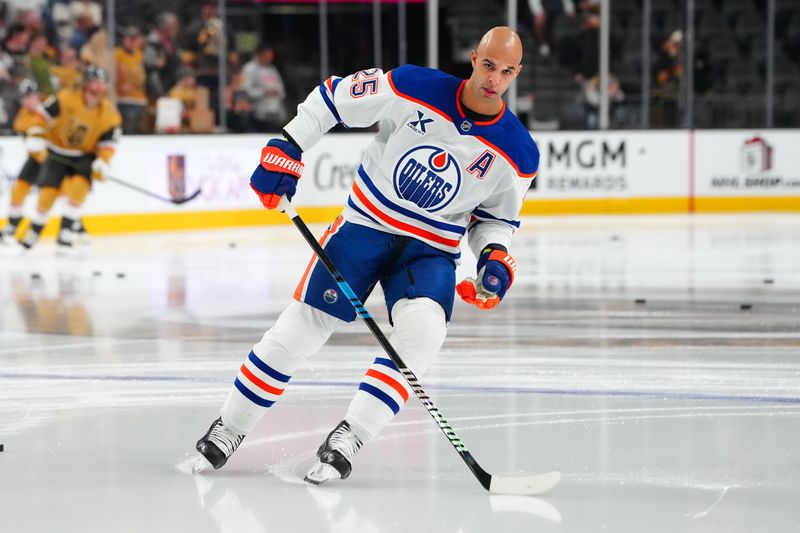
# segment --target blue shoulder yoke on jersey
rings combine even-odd
[[[465,116],[459,108],[457,101],[465,81],[438,70],[412,65],[405,65],[388,72],[392,88],[399,96],[422,104],[452,122],[458,134],[477,137],[493,146],[511,161],[521,177],[533,177],[539,168],[539,150],[529,133],[516,116],[504,106],[502,114],[498,119],[487,124],[476,122]],[[459,126],[465,121],[470,123],[466,130]]]

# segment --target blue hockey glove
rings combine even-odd
[[[251,176],[250,181],[251,187],[255,192],[266,209],[275,209],[281,197],[285,195],[290,201],[296,191],[297,183],[301,176],[304,166],[302,162],[302,152],[299,147],[290,142],[283,139],[272,139],[262,150],[260,163]]]
[[[498,245],[490,245],[485,248],[477,263],[477,279],[467,278],[461,281],[456,287],[456,291],[464,301],[481,309],[490,309],[498,305],[513,282],[516,269],[516,261],[506,252],[505,248]]]

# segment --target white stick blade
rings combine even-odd
[[[549,472],[525,477],[503,477],[492,475],[489,490],[491,494],[522,495],[536,495],[544,493],[548,491],[558,484],[561,478],[560,472],[556,471]]]

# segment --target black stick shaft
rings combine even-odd
[[[174,199],[166,197],[149,190],[136,185],[124,180],[111,176],[106,176],[107,180],[136,191],[147,196],[166,202],[178,205],[185,203],[195,198],[201,193],[200,188],[189,196],[179,199]],[[68,159],[49,152],[47,156],[62,164],[72,167],[74,170],[78,166],[72,161]]]
[[[442,431],[484,488],[490,490],[491,476],[477,462],[450,425],[420,385],[416,377],[403,361],[381,330],[358,297],[340,273],[335,265],[290,203],[283,197],[278,208],[287,213],[296,227],[332,276],[391,360],[396,364],[416,395]]]

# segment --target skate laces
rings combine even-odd
[[[349,461],[351,462],[362,445],[361,440],[353,433],[348,424],[344,422],[335,429],[329,438],[328,443],[330,448],[339,452]]]
[[[236,450],[244,438],[244,435],[237,435],[231,432],[223,425],[221,420],[218,420],[209,432],[207,438],[212,442],[228,457]]]

